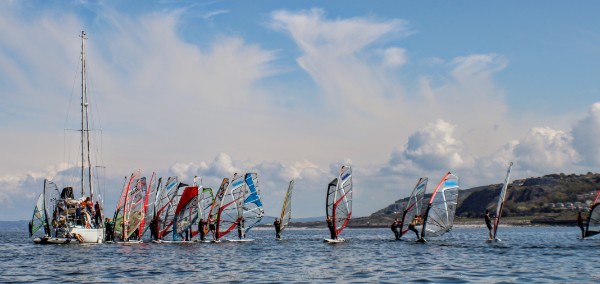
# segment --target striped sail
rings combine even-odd
[[[244,179],[244,175],[238,175],[233,177],[223,196],[218,213],[216,231],[217,229],[217,235],[216,239],[222,238],[236,228],[238,222],[243,214],[242,207],[247,188]]]
[[[326,200],[326,211],[327,217],[333,218],[336,238],[347,225],[352,215],[352,170],[350,166],[342,167],[340,175],[329,183]]]
[[[415,216],[422,216],[422,205],[428,181],[428,178],[420,178],[417,183],[412,192],[403,212],[401,223],[401,236],[407,233],[409,225]]]
[[[210,224],[210,223],[214,223],[216,228],[218,226],[219,222],[219,216],[221,205],[222,200],[224,199],[225,193],[227,189],[229,186],[229,180],[228,178],[224,178],[218,190],[212,205],[211,206],[209,213],[207,222]],[[217,232],[213,232],[213,238],[217,240],[218,234]]]
[[[457,204],[459,184],[459,178],[449,172],[442,178],[430,198],[424,219],[421,236],[423,238],[431,236],[433,237],[440,236],[444,234],[452,229]]]
[[[247,173],[244,178],[245,184],[245,189],[243,190],[245,194],[243,203],[242,208],[242,213],[244,220],[244,228],[246,232],[250,231],[261,220],[264,215],[264,210],[262,202],[260,196],[260,190],[259,186],[258,177],[256,173]]]

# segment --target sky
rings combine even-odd
[[[144,175],[175,176],[190,184],[194,176],[202,177],[203,186],[217,188],[223,178],[238,172],[257,172],[266,215],[279,215],[289,179],[296,179],[293,197],[293,217],[324,216],[325,190],[343,163],[353,167],[354,216],[365,216],[409,195],[419,177],[429,177],[429,192],[448,170],[460,177],[461,188],[502,183],[509,162],[514,162],[513,180],[554,173],[580,174],[597,171],[600,164],[600,20],[596,15],[600,5],[597,1],[581,1],[576,5],[566,1],[445,1],[164,1],[20,1],[0,0],[0,220],[28,220],[46,177],[60,185],[68,183],[65,174],[77,164],[77,144],[72,138],[78,117],[80,82],[78,78],[82,29],[87,33],[86,47],[90,103],[102,182],[105,211],[112,214],[125,177],[140,168]]]

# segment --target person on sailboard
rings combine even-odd
[[[489,240],[493,240],[492,229],[493,228],[491,223],[491,219],[489,215],[489,210],[486,209],[484,217],[485,219],[485,223],[488,229],[489,233]]]
[[[105,241],[114,241],[114,222],[110,219],[112,218],[106,218],[105,221],[105,228],[106,232]]]
[[[330,231],[331,238],[332,240],[337,239],[337,238],[334,225],[333,218],[330,216],[328,216],[327,219],[327,225]]]
[[[152,219],[149,226],[150,228],[150,232],[151,238],[152,240],[156,240],[158,239],[157,232],[157,223],[158,225],[157,219],[158,217]]]
[[[582,216],[580,210],[578,213],[577,220],[577,224],[581,231],[581,239],[584,239],[585,237],[584,220]]]
[[[213,240],[216,240],[216,226],[215,221],[211,218],[213,217],[209,216],[207,221],[209,226],[209,230],[213,235]]]
[[[198,231],[200,235],[200,240],[203,241],[205,240],[205,233],[206,223],[203,218],[200,218],[198,226]]]
[[[421,239],[421,238],[418,231],[415,227],[421,223],[421,216],[419,215],[415,215],[409,224],[408,229],[412,231],[416,234],[418,240]]]
[[[280,226],[281,224],[278,218],[275,218],[275,220],[273,224],[276,232],[276,238],[279,239],[281,238],[280,233],[281,228]]]
[[[237,223],[238,231],[238,237],[240,240],[245,237],[244,227],[245,220],[244,217],[241,217]]]
[[[396,218],[394,222],[392,223],[390,227],[395,236],[395,239],[398,240],[400,239],[400,234],[397,228],[401,225],[400,224],[397,218]]]

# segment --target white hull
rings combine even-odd
[[[82,237],[82,243],[102,243],[104,240],[104,228],[79,228],[75,227],[70,229],[70,233],[73,235],[75,233]]]

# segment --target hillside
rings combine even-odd
[[[552,174],[543,176],[513,181],[509,186],[506,205],[502,215],[506,218],[506,222],[529,223],[570,224],[575,220],[576,211],[587,211],[597,192],[600,187],[600,174],[590,172],[583,175]],[[467,222],[482,218],[485,209],[495,210],[501,184],[493,184],[459,191],[458,207],[456,212],[457,222]],[[367,217],[352,219],[350,226],[387,226],[400,215],[409,197],[405,197]],[[432,191],[432,185],[428,185],[428,191]]]

